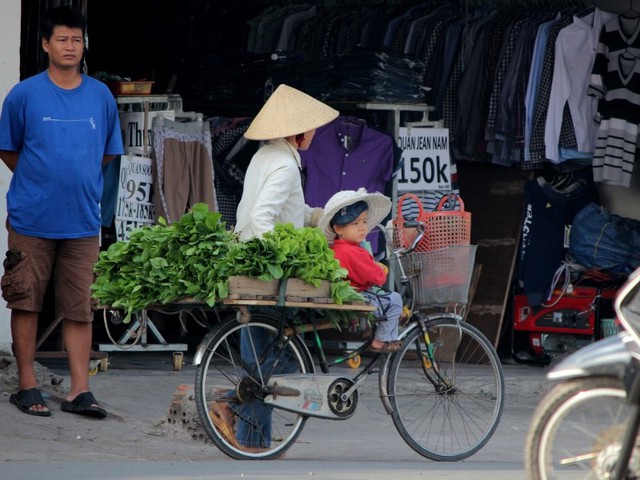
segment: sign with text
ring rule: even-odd
[[[448,190],[452,189],[451,180],[451,166],[449,146],[449,130],[440,128],[411,128],[403,127],[399,129],[398,146],[402,151],[401,168],[396,174],[398,191],[414,191],[425,190],[429,191]]]
[[[153,225],[155,212],[153,201],[152,166],[151,158],[128,155],[123,155],[121,158],[118,195],[115,218],[115,223],[117,240],[128,241],[132,230],[146,225]]]
[[[144,152],[144,147],[145,129],[144,112],[121,112],[119,114],[122,138],[125,152]],[[162,111],[151,111],[147,112],[146,138],[147,138],[147,152],[150,153],[153,148],[152,123],[154,117],[159,116],[171,120],[175,119],[175,110]]]

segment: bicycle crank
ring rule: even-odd
[[[322,374],[286,374],[272,376],[265,390],[264,403],[280,409],[291,411],[307,416],[329,419],[342,420],[352,416],[357,406],[358,393],[355,389],[349,396],[344,393],[355,384],[351,379],[334,375]]]

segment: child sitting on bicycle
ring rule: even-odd
[[[368,233],[388,215],[392,204],[389,198],[379,193],[369,193],[362,188],[357,191],[347,190],[341,191],[332,196],[324,207],[324,214],[318,224],[327,238],[336,258],[344,269],[348,270],[348,278],[351,284],[355,288],[376,308],[375,313],[377,321],[374,338],[368,348],[375,353],[391,353],[396,351],[402,346],[402,342],[397,340],[399,320],[403,310],[402,300],[399,294],[383,288],[387,278],[388,268],[383,264],[375,261],[371,253],[362,246]]]

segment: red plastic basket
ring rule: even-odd
[[[403,225],[406,220],[402,214],[402,205],[407,199],[416,202],[419,212],[418,216],[415,220],[425,223],[426,234],[415,249],[416,252],[424,252],[439,249],[453,245],[470,245],[471,236],[471,213],[464,210],[464,203],[459,195],[451,193],[442,198],[433,212],[425,212],[421,201],[415,194],[407,193],[398,199],[398,212],[394,222],[394,244],[406,247],[410,245],[416,237],[417,233],[414,228],[405,228]],[[452,210],[459,204],[459,210]]]

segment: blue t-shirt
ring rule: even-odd
[[[83,74],[81,86],[67,91],[55,85],[45,71],[18,83],[8,94],[4,102],[0,119],[0,150],[19,152],[18,163],[12,177],[7,197],[8,216],[12,227],[20,234],[51,239],[80,238],[100,234],[100,203],[103,187],[102,159],[104,155],[116,155],[124,153],[115,98],[104,84]]]

